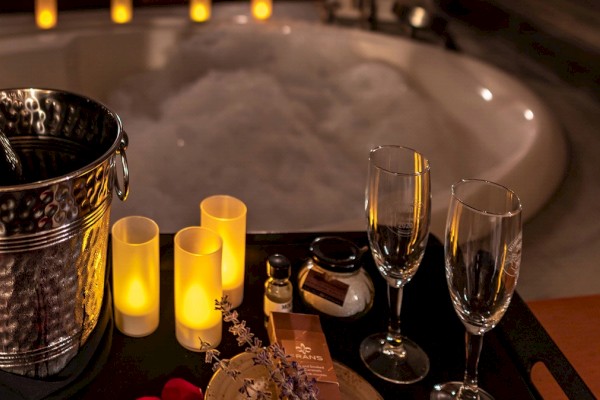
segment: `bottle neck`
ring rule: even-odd
[[[269,279],[273,284],[280,285],[286,284],[289,280],[289,278],[288,277],[282,278],[278,278],[270,277]]]

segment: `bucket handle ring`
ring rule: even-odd
[[[115,190],[118,197],[121,201],[125,201],[127,199],[129,192],[129,171],[127,159],[126,154],[126,149],[128,145],[128,138],[127,134],[123,130],[123,135],[121,139],[119,147],[116,151],[116,153],[120,158],[122,169],[122,174],[123,184],[121,185],[119,181],[118,174],[115,174]]]

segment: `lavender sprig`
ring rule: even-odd
[[[278,399],[283,400],[317,400],[318,390],[315,378],[310,379],[302,366],[297,361],[291,361],[291,357],[285,353],[285,349],[275,343],[266,347],[262,347],[262,341],[256,337],[246,325],[246,320],[240,321],[237,311],[232,308],[227,296],[223,296],[220,300],[215,300],[215,309],[221,311],[224,321],[233,324],[229,328],[229,332],[236,336],[238,346],[247,346],[245,351],[253,354],[253,365],[264,365],[269,371],[269,377],[275,384],[278,390]],[[213,372],[220,368],[229,376],[236,381],[241,372],[230,367],[230,359],[220,359],[218,350],[210,348],[210,344],[200,339],[201,344],[200,351],[206,351],[205,363],[213,363]],[[238,390],[245,399],[267,400],[272,398],[272,394],[269,390],[268,383],[263,380],[244,379],[243,385]]]

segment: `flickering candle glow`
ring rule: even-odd
[[[35,17],[37,26],[42,29],[51,29],[56,25],[57,21],[57,4],[56,0],[35,0]]]
[[[271,17],[273,5],[272,0],[251,0],[251,9],[253,17],[259,20],[265,20]]]
[[[204,22],[210,19],[211,13],[211,0],[190,0],[189,11],[191,20],[197,22]]]
[[[228,195],[216,195],[204,199],[200,205],[201,218],[200,225],[218,233],[223,241],[222,259],[222,277],[223,293],[228,296],[233,308],[238,306],[243,302],[244,289],[245,257],[246,219],[247,210],[246,205],[238,199]]]
[[[112,21],[116,23],[121,24],[127,23],[131,21],[133,12],[132,9],[132,0],[111,0],[111,17]]]
[[[112,226],[112,268],[115,323],[118,329],[128,336],[139,337],[148,335],[155,331],[159,323],[159,294],[160,290],[159,243],[159,229],[157,224],[150,219],[139,216],[133,216],[120,219]]]
[[[211,344],[214,348],[220,343],[222,324],[220,311],[215,310],[215,300],[219,300],[223,296],[221,274],[222,248],[222,240],[216,232],[203,227],[189,227],[179,231],[174,237],[174,281],[175,303],[176,337],[179,343],[184,347],[193,351],[200,351],[200,339]]]
[[[124,291],[124,299],[121,309],[133,314],[143,313],[148,308],[150,301],[150,296],[148,295],[148,291],[141,279],[137,279],[134,275],[130,280],[125,282],[126,289]]]

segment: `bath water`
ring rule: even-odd
[[[464,167],[465,160],[453,156],[478,145],[458,142],[455,123],[432,100],[421,95],[400,70],[381,61],[363,59],[356,54],[351,46],[337,37],[325,36],[318,43],[305,41],[302,35],[280,35],[273,41],[273,33],[257,31],[247,34],[242,29],[224,32],[216,29],[186,38],[163,68],[131,75],[108,95],[107,103],[121,118],[130,139],[128,152],[131,183],[130,199],[113,207],[113,219],[127,214],[141,214],[155,219],[164,232],[175,232],[182,227],[199,224],[199,202],[211,194],[228,194],[239,198],[248,205],[248,231],[294,231],[321,228],[365,229],[364,194],[369,148],[381,144],[400,144],[443,157],[431,159],[434,192],[438,181],[445,182],[454,178],[439,179]]]

